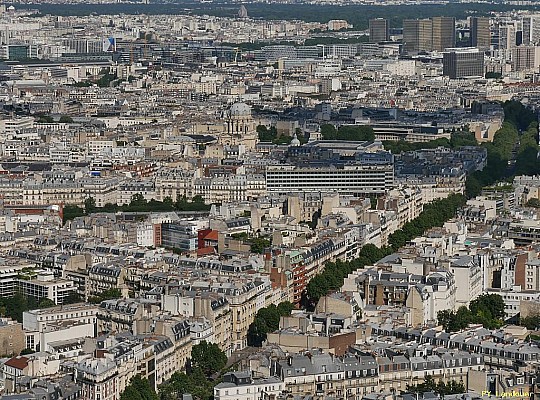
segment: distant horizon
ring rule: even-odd
[[[511,11],[516,9],[527,10],[540,10],[540,4],[518,6],[504,2],[482,3],[476,2],[460,3],[449,1],[444,4],[439,3],[409,4],[385,4],[375,5],[353,4],[341,5],[337,1],[335,5],[323,4],[314,4],[307,1],[292,4],[276,3],[256,3],[236,2],[219,0],[205,3],[189,1],[165,1],[153,1],[149,4],[127,2],[123,3],[43,3],[39,4],[15,3],[6,3],[18,9],[38,10],[42,15],[74,16],[127,14],[125,15],[209,15],[218,17],[235,18],[241,5],[245,5],[249,18],[275,20],[302,20],[308,22],[327,22],[334,19],[344,19],[351,23],[355,29],[367,29],[369,19],[376,18],[385,18],[389,20],[389,26],[393,28],[400,27],[402,19],[426,18],[436,16],[447,16],[454,17],[458,20],[475,15],[483,16],[494,13]]]

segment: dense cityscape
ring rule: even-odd
[[[152,2],[52,1],[0,4],[0,398],[7,400],[407,400],[540,399],[540,11],[535,2],[359,1],[345,3],[316,0],[307,2],[211,2],[156,4]]]

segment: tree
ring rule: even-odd
[[[502,320],[505,316],[505,304],[503,299],[500,295],[496,294],[483,294],[478,297],[470,302],[470,309],[473,314],[478,314],[479,312],[483,312],[490,317],[497,320]]]
[[[205,204],[204,198],[200,195],[195,195],[192,199],[192,203],[199,204]]]
[[[40,123],[45,123],[49,124],[54,123],[54,118],[50,117],[52,116],[45,115],[41,115],[43,116],[40,116],[37,122]]]
[[[255,318],[253,322],[249,325],[247,336],[248,346],[261,347],[264,341],[265,341],[270,330],[263,319],[259,318]]]
[[[381,259],[385,256],[385,251],[372,244],[368,243],[363,246],[362,247],[359,254],[360,257],[365,257],[373,263]]]
[[[331,289],[329,283],[331,282],[327,279],[327,275],[324,270],[323,273],[315,276],[309,281],[306,289],[308,297],[314,302],[316,302],[322,297],[328,294]]]
[[[142,379],[140,375],[135,375],[131,380],[129,385],[125,389],[120,396],[120,400],[159,400],[159,398],[147,379],[146,378]]]
[[[504,301],[500,295],[494,294],[484,294],[471,301],[469,308],[462,306],[457,311],[445,310],[439,311],[437,315],[439,324],[448,332],[455,332],[464,329],[470,324],[481,324],[488,329],[494,329],[501,326],[505,315],[504,306]]]
[[[84,202],[84,209],[86,214],[90,214],[94,212],[96,208],[96,203],[94,198],[92,197],[88,197]]]
[[[540,327],[540,315],[533,315],[529,316],[520,318],[520,325],[525,327],[530,330],[538,330]]]
[[[356,141],[372,141],[376,138],[372,127],[364,125],[345,125],[341,126],[336,130],[335,126],[331,124],[325,124],[321,126],[321,134],[324,140],[333,140]]]
[[[332,137],[335,137],[337,134],[337,130],[333,124],[324,124],[320,126],[320,132],[321,134],[324,139]]]
[[[188,373],[175,372],[169,381],[160,386],[160,398],[163,400],[176,400],[180,398],[182,394],[190,393],[194,398],[202,400],[210,400],[213,396],[213,386],[220,381],[210,381],[199,368],[198,368]]]
[[[281,316],[290,316],[295,307],[291,302],[287,301],[286,301],[284,302],[279,303],[277,307],[279,312]]]
[[[56,306],[56,303],[52,300],[48,298],[42,298],[39,302],[38,304],[38,308],[47,308]]]
[[[263,238],[253,238],[249,240],[251,244],[250,247],[250,251],[253,253],[259,254],[263,254],[265,249],[271,246],[271,242],[269,239]]]
[[[63,304],[73,304],[78,303],[84,301],[84,299],[76,292],[70,292],[64,299]]]
[[[308,225],[313,231],[317,226],[318,222],[321,216],[321,212],[322,211],[318,210],[314,212],[312,216],[312,220],[308,223]]]
[[[283,316],[289,316],[294,308],[293,304],[289,302],[282,302],[277,305],[273,304],[259,310],[256,315],[253,322],[250,325],[248,331],[247,339],[250,346],[260,347],[267,337],[267,334],[275,331],[279,328],[280,318]]]
[[[118,299],[122,297],[122,293],[120,289],[116,288],[114,288],[105,291],[96,296],[92,296],[87,300],[91,303],[96,304],[100,304],[102,301],[107,300],[114,299]]]
[[[63,223],[85,215],[84,209],[75,205],[70,205],[68,204],[63,206]]]
[[[523,131],[527,129],[530,125],[532,123],[536,121],[536,114],[533,110],[529,108],[524,106],[521,102],[513,100],[505,102],[503,106],[504,110],[504,120],[509,123],[513,125],[517,129]]]
[[[199,344],[192,347],[191,360],[193,370],[194,369],[200,368],[203,373],[208,377],[224,368],[227,362],[227,355],[214,343],[209,343],[205,341],[201,341]]]
[[[167,208],[174,209],[174,205],[173,201],[171,197],[168,196],[163,199],[163,203]]]
[[[136,193],[131,197],[130,206],[135,207],[139,206],[143,206],[147,204],[147,202],[142,193]]]
[[[69,116],[66,115],[62,115],[59,120],[60,123],[73,123],[73,119]]]
[[[441,379],[437,384],[432,375],[427,375],[423,383],[418,384],[414,385],[407,385],[406,388],[407,392],[418,393],[433,392],[442,396],[447,395],[465,393],[465,388],[463,382],[459,382],[459,383],[454,380],[452,380],[445,384]]]
[[[313,305],[322,297],[333,291],[338,290],[343,284],[344,279],[352,272],[367,265],[372,264],[395,251],[415,237],[423,233],[427,230],[435,226],[440,226],[449,219],[453,217],[458,208],[462,206],[465,202],[464,196],[454,194],[426,205],[422,213],[415,219],[407,223],[400,229],[391,234],[388,241],[391,246],[382,248],[377,247],[369,244],[364,246],[359,253],[359,257],[348,262],[337,261],[334,263],[330,262],[326,263],[323,272],[315,276],[309,281],[303,301],[307,305]]]
[[[526,202],[525,206],[530,207],[536,208],[540,208],[540,199],[536,198],[531,198]]]
[[[257,125],[256,130],[258,135],[258,139],[262,142],[271,142],[276,138],[273,134],[266,126],[262,125]]]

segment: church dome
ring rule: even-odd
[[[229,114],[230,117],[237,118],[251,117],[251,107],[246,104],[242,102],[238,102],[233,104],[230,109]]]

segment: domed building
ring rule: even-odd
[[[233,104],[229,110],[225,115],[227,120],[226,123],[227,125],[226,132],[221,136],[220,141],[222,145],[237,145],[241,144],[245,145],[247,149],[254,149],[257,141],[256,123],[253,120],[250,106],[242,102],[238,102]]]

